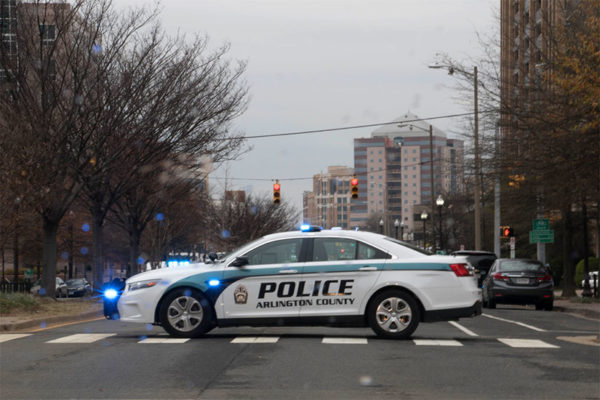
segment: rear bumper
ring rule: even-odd
[[[554,297],[552,287],[538,288],[520,288],[516,289],[512,288],[505,288],[495,287],[491,290],[490,299],[496,303],[513,304],[525,304],[536,303],[544,301],[553,301]]]
[[[455,320],[461,318],[474,317],[482,314],[482,306],[480,301],[476,301],[472,306],[463,308],[454,308],[450,309],[438,310],[425,311],[423,318],[423,322],[435,322],[442,321]]]

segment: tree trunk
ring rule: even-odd
[[[57,235],[59,224],[57,221],[52,221],[43,216],[43,229],[44,233],[43,246],[43,262],[42,283],[41,287],[46,291],[42,295],[53,298],[55,297],[56,275],[57,245]]]
[[[13,245],[13,266],[14,280],[15,286],[18,282],[19,274],[19,227],[20,226],[16,225],[13,240],[14,238]]]
[[[140,233],[135,229],[129,229],[129,242],[130,246],[129,257],[129,264],[131,267],[128,271],[128,279],[130,274],[134,274],[139,272],[139,267],[138,262],[140,242]]]
[[[563,288],[562,297],[572,297],[576,296],[575,287],[575,278],[574,280],[575,271],[574,264],[571,256],[572,228],[572,214],[571,214],[570,205],[563,210],[564,219],[563,228],[563,282]]]
[[[92,283],[95,288],[100,289],[102,288],[104,276],[103,242],[103,225],[104,219],[94,210],[92,210],[93,228],[92,226],[93,234],[93,266],[92,273],[93,281]]]

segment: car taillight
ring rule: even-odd
[[[544,275],[546,276],[536,278],[537,282],[550,282],[552,279],[551,275]]]
[[[496,280],[508,281],[509,279],[509,277],[500,273],[497,273],[493,275],[493,279]]]
[[[457,277],[468,276],[472,276],[473,274],[472,270],[468,268],[467,264],[461,264],[463,263],[459,264],[450,264],[450,267]]]

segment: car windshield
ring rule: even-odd
[[[535,271],[544,272],[544,268],[542,264],[535,261],[521,260],[505,260],[500,263],[500,271],[508,272],[523,271]]]
[[[82,279],[71,279],[66,282],[68,286],[69,285],[85,285],[85,281]]]

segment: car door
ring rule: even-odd
[[[298,317],[301,304],[296,296],[303,267],[303,237],[277,240],[262,244],[241,255],[248,259],[249,264],[242,267],[227,266],[224,272],[223,279],[229,285],[220,296],[220,303],[222,307],[222,315],[224,319],[268,318],[283,317]]]
[[[366,301],[366,296],[374,285],[390,255],[366,243],[349,238],[323,237],[312,239],[308,248],[309,254],[302,277],[306,290],[303,295],[307,301],[300,308],[301,317],[336,315],[355,315],[359,314]]]

